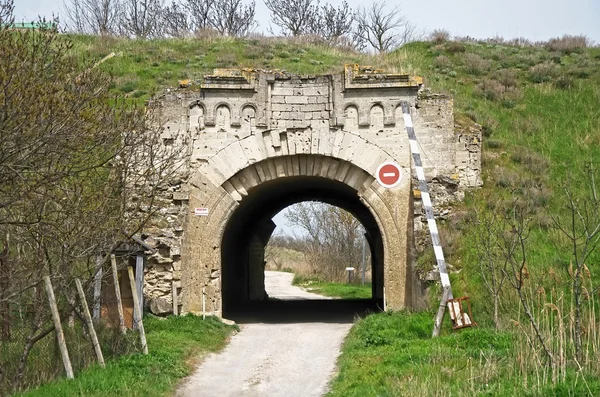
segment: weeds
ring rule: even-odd
[[[170,317],[166,320],[150,317],[144,321],[147,335],[150,354],[146,355],[136,354],[107,361],[105,370],[95,365],[78,373],[74,380],[61,379],[20,395],[29,397],[40,396],[130,396],[159,397],[172,393],[178,381],[189,373],[193,367],[189,364],[197,361],[199,355],[218,350],[224,346],[226,339],[236,328],[222,324],[218,318],[208,317],[204,320],[200,317],[190,315],[181,317]]]
[[[545,45],[546,48],[552,51],[558,51],[569,54],[575,52],[580,52],[589,46],[590,42],[586,36],[578,35],[564,35],[563,37],[550,39]]]

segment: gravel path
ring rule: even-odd
[[[283,300],[300,300],[331,299],[331,298],[309,292],[299,287],[292,285],[294,274],[289,272],[265,271],[265,289],[271,299],[272,298]]]
[[[340,347],[351,326],[351,322],[304,322],[302,323],[254,323],[241,325],[241,332],[234,336],[226,348],[218,354],[211,354],[181,386],[176,395],[180,397],[196,396],[201,397],[301,397],[322,396],[327,390],[328,383],[335,372],[335,363],[340,351]],[[294,274],[278,272],[266,272],[266,288],[270,296],[280,299],[323,299],[322,296],[310,293],[290,285]]]

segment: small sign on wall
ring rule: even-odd
[[[209,214],[209,209],[204,207],[200,207],[202,208],[195,208],[194,211],[194,215],[197,216],[208,216]]]

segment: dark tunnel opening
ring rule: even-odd
[[[383,305],[383,245],[381,233],[374,217],[367,207],[362,203],[356,191],[344,183],[325,178],[313,176],[295,176],[275,179],[261,184],[251,189],[230,217],[223,235],[221,250],[223,316],[238,321],[249,321],[253,319],[264,321],[285,321],[283,314],[291,316],[296,320],[314,320],[325,321],[338,319],[341,314],[351,321],[356,315],[379,310]],[[360,300],[320,300],[284,301],[264,299],[264,269],[263,264],[264,250],[274,228],[272,217],[286,207],[303,201],[319,201],[339,207],[349,212],[363,225],[372,257],[372,298]],[[256,281],[256,277],[263,277],[262,289],[253,288],[253,284],[260,284],[260,280]]]

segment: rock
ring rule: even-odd
[[[164,298],[157,297],[159,298],[155,298],[151,299],[150,304],[150,311],[154,314],[159,316],[163,316],[167,314],[172,313],[172,306],[170,302],[169,302]]]
[[[230,325],[234,325],[236,324],[235,321],[224,318],[221,318],[221,322],[224,324],[228,325],[232,326]]]

